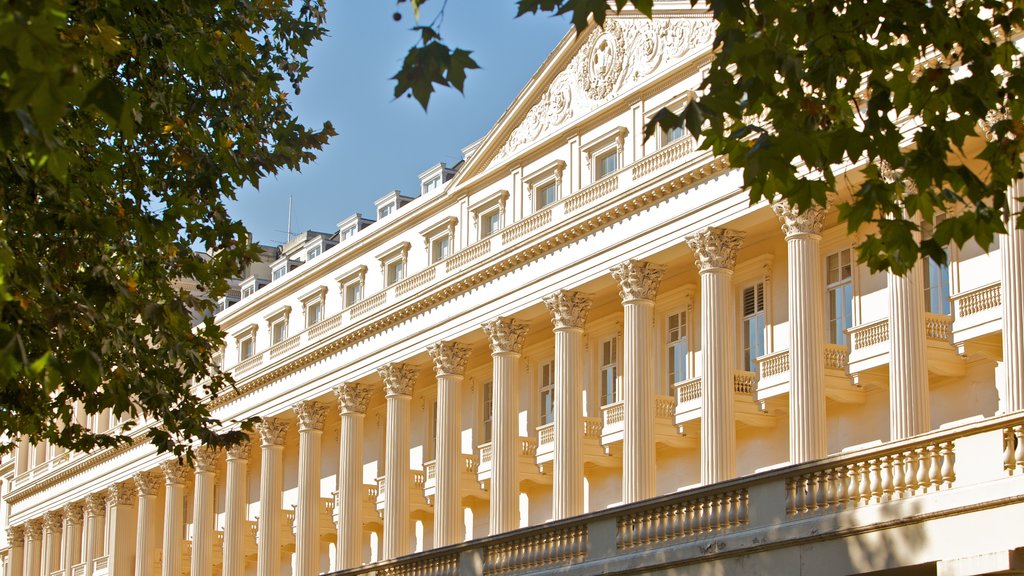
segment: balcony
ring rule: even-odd
[[[425,473],[420,470],[408,470],[409,478],[409,499],[410,513],[426,512],[431,510],[431,506],[424,495]],[[383,513],[385,506],[385,487],[387,475],[377,477],[376,510]]]
[[[460,487],[463,502],[470,499],[481,501],[486,501],[489,497],[487,493],[480,485],[478,479],[479,459],[476,455],[462,454],[463,464],[461,470]],[[424,493],[429,503],[433,505],[436,492],[436,461],[432,460],[424,463],[425,480],[424,485]]]
[[[519,457],[518,470],[520,484],[550,484],[551,478],[543,472],[538,465],[536,456],[538,445],[536,440],[526,437],[519,437]],[[477,479],[481,487],[487,490],[492,472],[492,443],[486,443],[478,446],[479,452],[479,464],[477,474]]]
[[[602,420],[598,418],[584,417],[581,424],[582,428],[583,460],[584,464],[600,467],[612,467],[618,465],[615,459],[608,455],[601,443]],[[537,426],[537,445],[536,462],[544,473],[553,472],[555,430],[554,423]]]
[[[736,370],[734,377],[734,412],[737,423],[757,427],[772,427],[776,424],[774,417],[767,414],[762,401],[757,400],[754,395],[757,386],[756,375],[752,372]],[[702,415],[701,398],[702,398],[701,379],[699,377],[674,384],[677,403],[674,418],[675,424],[681,428],[689,423],[700,419]]]
[[[823,561],[822,573],[906,572],[911,573],[965,573],[954,568],[981,559],[992,563],[976,573],[1006,573],[1015,566],[1015,551],[1024,545],[1024,533],[1009,528],[1018,516],[1024,487],[1024,417],[1019,414],[967,423],[904,440],[871,447],[646,500],[340,572],[347,576],[378,574],[508,574],[546,572],[572,576],[631,573],[648,566],[652,571],[682,573],[700,562],[723,574],[750,572],[752,566],[770,567],[769,573],[794,574],[806,569],[808,550]]]
[[[320,508],[319,527],[320,537],[322,541],[328,541],[333,542],[336,540],[337,526],[334,519],[335,502],[334,498],[320,498]]]
[[[855,386],[888,384],[889,346],[890,332],[889,319],[887,318],[847,329],[851,343],[848,369]],[[961,376],[965,373],[964,359],[959,355],[952,339],[953,319],[948,315],[928,313],[925,315],[926,361],[929,373],[940,377]]]
[[[1001,339],[1002,321],[1001,288],[998,281],[981,287],[966,291],[951,297],[955,315],[952,328],[953,342],[960,354],[977,353],[993,359],[1002,359],[1002,344]]]
[[[826,397],[841,403],[860,403],[864,401],[864,393],[862,389],[853,385],[847,371],[849,360],[849,349],[844,345],[825,344],[823,361],[824,365],[824,381]],[[771,398],[788,395],[790,391],[790,360],[789,349],[757,358],[758,368],[758,378],[754,398],[758,401],[765,401]]]
[[[105,556],[93,559],[92,570],[92,576],[108,576],[110,571],[109,564],[109,558]]]
[[[673,420],[676,408],[673,396],[660,396],[655,396],[655,403],[653,414],[655,429],[655,441],[657,445],[672,447],[691,447],[696,446],[695,440],[684,436]],[[621,443],[624,438],[624,402],[619,401],[601,407],[602,415],[601,442],[607,455],[618,449],[616,445]]]

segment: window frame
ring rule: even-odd
[[[432,265],[442,261],[448,258],[454,253],[455,231],[458,219],[453,216],[450,216],[420,231],[420,233],[424,240],[424,247],[426,251],[428,262]],[[443,239],[447,239],[448,243],[448,247],[447,254],[440,258],[435,254],[434,247],[435,243]]]
[[[384,287],[387,288],[395,284],[408,277],[409,273],[408,268],[408,253],[410,246],[410,242],[402,242],[377,255],[377,258],[380,263]],[[401,276],[397,275],[400,266]],[[392,271],[397,272],[392,278]]]
[[[673,395],[675,386],[694,377],[694,345],[694,309],[691,296],[687,295],[685,304],[672,309],[664,315],[663,323],[665,339],[663,349],[665,353],[665,369],[664,374],[667,380],[668,395]],[[682,379],[674,378],[672,369],[673,347],[680,343],[685,346],[682,356],[684,375]],[[685,318],[683,326],[677,329],[681,337],[671,341],[671,317],[681,316]]]
[[[757,359],[774,353],[774,327],[776,322],[774,314],[773,293],[774,253],[765,253],[736,263],[734,275],[734,286],[739,287],[734,293],[734,328],[736,337],[735,356],[736,369],[747,371],[748,366],[744,364],[744,349],[743,344],[744,322],[743,293],[745,289],[757,284],[763,284],[764,325],[761,334],[763,350],[759,356],[751,358],[751,372],[757,374],[759,370]]]
[[[253,323],[238,331],[232,335],[236,343],[237,358],[237,362],[242,362],[256,355],[256,338],[258,330],[258,325]],[[244,354],[245,349],[243,346],[246,342],[250,347],[247,354]]]
[[[482,241],[494,235],[504,229],[506,222],[506,206],[509,195],[508,190],[500,190],[472,204],[469,208],[472,218],[473,227],[476,231],[477,241]],[[484,234],[482,221],[484,217],[495,213],[497,210],[497,227],[488,234]]]
[[[342,308],[346,310],[366,297],[365,281],[366,273],[368,269],[366,266],[362,265],[336,278],[336,282],[338,283],[341,291]],[[350,301],[349,294],[350,288],[354,286],[358,286],[359,292],[359,298],[354,301]]]
[[[303,322],[306,330],[324,320],[326,316],[325,311],[325,303],[327,290],[327,286],[319,286],[319,287],[303,296],[299,300],[302,305]],[[309,313],[312,306],[319,306],[319,318],[314,322],[310,323]]]
[[[493,380],[489,380],[481,383],[480,404],[481,408],[480,431],[481,445],[493,442]]]
[[[620,401],[622,396],[621,385],[622,374],[620,361],[622,356],[621,347],[621,339],[618,332],[598,339],[599,343],[596,350],[597,358],[597,383],[596,398],[599,410]],[[611,390],[613,399],[609,402],[605,402],[606,397],[605,390],[606,381],[605,376],[605,368],[614,368]],[[604,354],[607,343],[611,343],[610,349],[613,357],[611,362],[606,362]]]
[[[624,158],[625,140],[630,131],[624,127],[616,127],[592,140],[580,148],[585,155],[588,173],[592,184],[600,181],[617,173],[624,168],[625,164]],[[609,172],[598,175],[598,160],[614,150],[616,164],[615,169]]]
[[[555,363],[553,358],[548,358],[538,363],[537,372],[537,400],[538,404],[537,415],[538,426],[543,426],[554,423],[555,419]],[[550,395],[550,411],[545,411],[545,395]],[[545,383],[545,373],[548,373],[548,381]]]
[[[850,345],[849,329],[857,325],[854,309],[856,296],[855,280],[857,264],[853,254],[853,248],[848,245],[841,245],[824,254],[823,259],[824,308],[823,313],[826,335],[826,342],[835,345]],[[832,300],[830,296],[832,290],[841,288],[844,286],[849,286],[849,317],[847,321],[848,326],[837,332],[833,329],[830,304]],[[829,260],[833,256],[839,257],[838,269],[840,278],[834,282],[829,282],[829,275],[830,271]],[[841,256],[842,252],[848,254],[850,274],[847,278],[842,277],[843,264]],[[841,341],[837,341],[837,335],[841,335]],[[839,318],[834,319],[838,322]]]
[[[740,365],[742,370],[757,373],[758,369],[757,359],[767,354],[767,334],[769,327],[767,310],[768,306],[768,284],[761,279],[741,285],[739,292],[740,324]],[[751,333],[748,328],[748,324],[751,320],[760,322],[760,326],[756,327],[760,333],[760,350],[755,350],[747,340]],[[746,295],[748,290],[753,290],[754,307],[751,313],[746,313]],[[760,310],[758,306],[758,290],[760,290]]]
[[[264,317],[268,327],[268,332],[270,340],[270,346],[276,345],[288,339],[289,337],[289,330],[291,306],[285,306]],[[278,337],[277,330],[280,325],[282,331],[279,339]]]
[[[535,170],[523,178],[530,208],[534,213],[538,212],[557,202],[564,196],[562,187],[564,171],[567,163],[560,159],[549,163]],[[550,202],[541,205],[541,192],[552,187],[554,188],[554,196]]]

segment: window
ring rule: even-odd
[[[322,249],[320,245],[317,245],[307,250],[307,260],[312,260],[319,256],[322,252]]]
[[[483,443],[489,443],[492,439],[492,417],[493,395],[493,382],[486,382],[482,388],[482,435]]]
[[[489,237],[499,230],[500,230],[501,224],[500,220],[501,216],[499,209],[495,209],[480,215],[480,238],[483,239]]]
[[[929,257],[924,257],[924,283],[925,307],[927,312],[950,315],[950,300],[949,271],[947,264],[941,264]]]
[[[853,265],[851,249],[847,248],[826,256],[826,292],[827,324],[826,328],[829,343],[843,345],[848,343],[846,330],[852,326],[852,304],[853,294],[852,273]]]
[[[386,285],[389,286],[405,278],[405,264],[404,259],[399,259],[391,262],[387,263],[385,267],[386,271]]]
[[[423,184],[422,189],[422,194],[427,194],[438,188],[441,182],[441,175],[436,176]]]
[[[618,148],[613,148],[595,156],[594,162],[595,166],[595,174],[594,179],[599,180],[614,172],[618,169]]]
[[[670,389],[673,384],[685,381],[688,377],[687,355],[688,351],[688,319],[686,311],[667,316],[667,333],[668,381]]]
[[[255,285],[251,285],[243,288],[241,292],[241,298],[243,299],[253,295],[256,289]]]
[[[553,360],[540,365],[539,382],[540,416],[539,425],[546,425],[554,422],[554,365]]]
[[[680,140],[683,136],[684,132],[682,127],[675,127],[666,130],[662,130],[661,135],[661,146],[665,147]]]
[[[541,185],[537,188],[536,195],[536,209],[539,210],[555,202],[557,198],[558,186],[556,179]]]
[[[356,280],[349,283],[344,286],[344,304],[346,308],[351,306],[360,301],[363,295],[363,284],[362,280]]]
[[[446,234],[433,239],[430,243],[431,257],[431,263],[435,263],[445,259],[450,255],[450,236]]]
[[[379,207],[377,215],[379,219],[383,218],[389,215],[394,211],[395,207],[395,203],[389,203]]]
[[[424,461],[436,460],[437,431],[438,415],[438,403],[434,400],[431,411],[427,414],[427,427],[425,436],[424,457]]]
[[[287,338],[287,318],[281,318],[271,323],[271,344],[276,344]]]
[[[288,273],[288,266],[283,266],[276,269],[272,272],[272,279],[277,280],[281,278]]]
[[[248,336],[239,340],[238,344],[239,350],[239,361],[242,361],[252,357],[254,354],[254,336]]]
[[[306,328],[310,327],[322,321],[323,317],[323,304],[319,301],[309,303],[306,307],[305,315],[306,319]]]
[[[617,383],[618,375],[617,352],[617,337],[603,341],[600,351],[601,356],[600,361],[600,404],[603,406],[617,402]]]
[[[356,234],[357,230],[357,226],[351,226],[341,231],[341,241],[352,237]]]
[[[759,282],[751,286],[746,287],[743,291],[742,300],[742,369],[753,373],[757,371],[756,359],[764,354],[765,336],[765,286],[763,282]]]

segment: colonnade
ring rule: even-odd
[[[222,575],[242,576],[249,528],[245,485],[252,448],[248,440],[226,451],[198,448],[192,469],[172,460],[85,499],[8,529],[10,576],[49,576],[58,571],[70,576],[74,567],[83,564],[86,576],[104,559],[112,575],[155,575],[158,556],[161,576],[180,576],[187,561],[193,576],[213,574],[215,533],[213,494],[220,461],[226,462]],[[700,275],[701,298],[700,335],[701,374],[700,475],[703,484],[724,481],[736,476],[736,425],[733,404],[735,367],[733,269],[745,236],[739,231],[712,227],[686,237]],[[793,464],[827,456],[823,351],[821,234],[825,211],[819,207],[802,213],[786,203],[772,206],[782,225],[788,250],[789,367],[789,456]],[[320,571],[320,463],[327,402],[309,400],[293,406],[294,418],[263,418],[256,427],[260,453],[257,575],[278,576],[283,552],[283,451],[293,427],[298,430],[298,503],[295,516],[295,571],[307,575]],[[623,409],[622,502],[628,503],[656,496],[655,430],[652,416],[659,375],[649,357],[658,340],[652,309],[666,269],[649,262],[629,259],[611,269],[623,307]],[[584,513],[583,443],[583,339],[592,296],[577,291],[559,290],[544,298],[554,330],[554,447],[552,515],[556,520]],[[482,324],[493,362],[492,469],[488,528],[492,534],[519,528],[519,487],[518,386],[522,350],[529,332],[524,322],[504,316]],[[904,277],[890,276],[890,427],[893,440],[929,430],[923,294],[919,267]],[[462,390],[470,349],[464,342],[440,341],[427,347],[437,385],[436,495],[434,501],[434,545],[454,545],[463,539],[460,421]],[[410,553],[410,405],[420,366],[392,362],[377,369],[385,398],[383,560]],[[335,569],[358,566],[363,560],[363,447],[365,415],[374,386],[347,381],[334,388],[340,418]],[[1024,234],[1015,230],[1002,240],[1004,328],[1005,397],[1008,410],[1024,409],[1024,346],[1020,325],[1024,320]],[[192,554],[185,555],[185,492],[192,483]],[[162,543],[157,541],[159,484],[164,486]]]

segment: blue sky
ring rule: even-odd
[[[570,27],[569,19],[542,14],[515,18],[515,0],[449,0],[441,32],[448,46],[469,49],[482,69],[469,72],[464,95],[448,88],[434,94],[426,114],[413,99],[393,99],[393,76],[416,36],[409,30],[414,23],[407,3],[402,4],[403,21],[396,22],[391,18],[397,6],[390,0],[365,0],[358,2],[329,2],[328,11],[329,38],[315,46],[310,57],[314,68],[300,95],[292,97],[295,114],[307,125],[316,126],[329,119],[339,133],[311,166],[264,180],[259,190],[240,190],[237,201],[230,204],[231,215],[242,220],[258,242],[274,245],[285,242],[289,194],[293,197],[292,230],[336,231],[336,223],[357,211],[372,217],[374,200],[396,188],[413,197],[419,192],[418,174],[441,161],[451,166],[461,158],[460,149],[483,136],[511,103]],[[441,4],[428,1],[422,15],[429,20]]]

